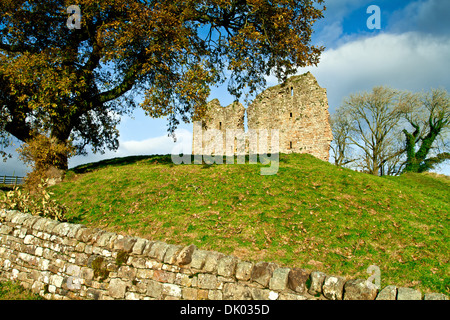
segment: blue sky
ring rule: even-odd
[[[298,69],[298,75],[310,70],[322,87],[326,88],[331,114],[340,104],[342,99],[353,93],[371,90],[374,86],[385,85],[401,90],[428,91],[432,88],[443,88],[450,92],[450,0],[419,0],[415,1],[393,0],[370,1],[366,0],[330,0],[324,2],[327,8],[324,19],[316,23],[314,28],[313,43],[327,47],[318,66]],[[177,143],[167,136],[167,121],[163,119],[152,119],[145,116],[142,110],[136,110],[133,117],[124,117],[119,127],[120,137],[120,148],[115,152],[108,152],[103,155],[90,153],[86,156],[77,156],[68,161],[71,167],[84,163],[109,158],[145,154],[169,154],[175,149],[190,152],[192,133],[192,124],[181,124],[177,132]],[[14,157],[6,162],[0,164],[0,174],[8,174],[25,175],[27,168],[18,159],[14,152]],[[371,15],[366,12],[369,5],[378,5],[381,13],[381,29],[369,29],[366,22]],[[210,99],[218,98],[223,106],[230,104],[235,99],[226,92],[226,86],[212,89]],[[276,85],[277,81],[275,77],[267,77],[268,86]],[[448,165],[438,171],[450,175],[450,166]]]

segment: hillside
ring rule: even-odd
[[[368,279],[366,271],[371,264],[381,268],[381,286],[393,284],[450,294],[449,261],[449,201],[450,179],[419,174],[382,178],[339,168],[308,155],[281,155],[278,175],[264,176],[259,175],[260,165],[173,165],[169,156],[133,157],[109,160],[77,167],[67,174],[66,181],[52,188],[56,198],[70,208],[69,217],[71,221],[126,234],[183,245],[194,243],[197,247],[235,255],[242,259],[273,261],[283,265],[323,271],[330,274]]]

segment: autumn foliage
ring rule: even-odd
[[[298,67],[317,64],[323,48],[310,45],[313,23],[322,17],[322,0],[180,0],[176,1],[158,0],[80,0],[76,1],[50,0],[1,0],[0,13],[0,111],[0,144],[6,144],[5,132],[23,141],[29,141],[40,134],[63,145],[72,144],[78,154],[85,153],[87,146],[95,152],[119,147],[117,126],[121,115],[130,112],[138,106],[134,97],[139,93],[144,98],[140,105],[150,117],[167,117],[169,132],[173,133],[180,121],[188,122],[203,115],[211,86],[228,82],[228,91],[236,97],[261,90],[265,84],[265,75],[274,74],[281,80],[294,73]],[[81,13],[80,29],[69,29],[65,23],[70,16],[66,8],[75,4],[79,6]],[[58,162],[62,170],[67,166],[67,160]]]

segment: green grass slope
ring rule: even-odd
[[[282,265],[323,271],[329,274],[368,279],[367,269],[371,264],[381,268],[381,287],[392,284],[449,294],[450,281],[449,274],[449,179],[420,174],[411,174],[398,177],[382,178],[339,168],[308,155],[280,155],[280,168],[276,175],[260,176],[261,165],[173,165],[169,156],[133,157],[109,160],[78,167],[68,173],[66,181],[52,188],[56,199],[68,206],[71,221],[120,233],[185,245],[193,243],[203,249],[214,250],[252,261],[273,261]]]

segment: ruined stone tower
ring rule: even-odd
[[[222,107],[218,99],[214,99],[208,103],[206,116],[202,121],[202,128],[194,128],[193,143],[193,154],[200,146],[203,153],[211,152],[213,154],[219,154],[218,150],[214,149],[213,144],[215,137],[210,135],[204,134],[209,130],[218,130],[222,136],[223,145],[222,154],[225,154],[226,148],[226,130],[228,129],[244,131],[245,108],[240,102],[235,102],[226,107]],[[236,153],[237,142],[233,144],[233,153]],[[203,130],[203,134],[195,134],[199,130]],[[208,150],[208,146],[212,146],[212,150]]]
[[[320,87],[312,74],[309,72],[302,75],[290,77],[285,83],[269,88],[256,97],[247,110],[249,129],[279,129],[279,149],[280,153],[308,153],[320,159],[328,161],[330,144],[332,136],[329,120],[328,102],[326,94],[326,89]]]
[[[282,84],[271,87],[259,94],[246,110],[243,106],[239,103],[234,103],[227,107],[221,107],[219,101],[215,99],[209,103],[207,114],[203,122],[204,128],[218,130],[224,139],[222,153],[225,154],[226,147],[225,143],[226,129],[244,130],[244,116],[246,111],[247,115],[247,124],[249,131],[265,129],[269,131],[276,129],[279,134],[279,142],[278,149],[280,153],[308,153],[324,161],[328,161],[330,144],[332,137],[329,119],[328,102],[325,89],[320,87],[312,74],[309,72],[302,75],[290,77]],[[193,153],[197,153],[194,145],[203,147],[211,142],[211,137],[205,134],[203,138],[196,134],[194,129]],[[217,150],[208,150],[207,152],[218,154]],[[245,149],[248,153],[248,141]],[[238,151],[234,144],[234,153]],[[269,133],[269,146],[271,135]]]

